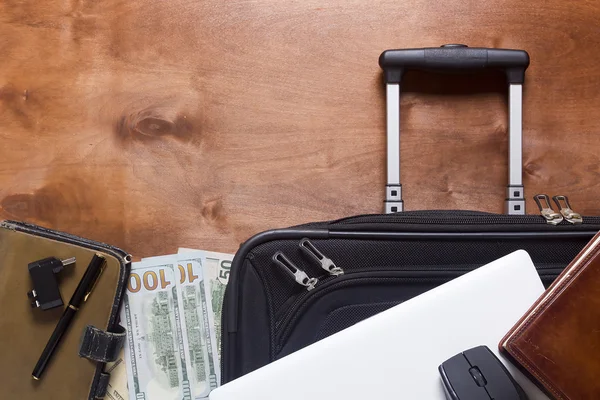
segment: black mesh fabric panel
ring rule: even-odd
[[[324,319],[315,336],[314,341],[320,340],[332,335],[366,319],[399,304],[395,302],[387,302],[389,303],[370,304],[352,305],[340,308],[332,312]]]

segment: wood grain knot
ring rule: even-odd
[[[215,199],[207,201],[202,205],[201,214],[205,221],[221,230],[225,229],[227,224],[223,206],[221,199]]]
[[[542,166],[537,163],[533,162],[528,162],[530,163],[526,163],[523,169],[525,174],[533,176],[541,176],[542,170]]]
[[[11,85],[0,87],[0,114],[2,111],[6,111],[11,114],[12,119],[16,121],[26,128],[31,129],[33,125],[32,119],[34,119],[29,108],[36,104],[27,104],[31,103],[30,98],[30,93],[28,89],[20,90]]]
[[[494,129],[493,136],[498,138],[502,141],[508,141],[508,127],[506,123],[504,122],[498,122],[494,127]]]
[[[121,117],[116,125],[115,130],[116,136],[122,140],[126,140],[130,139],[144,141],[161,139],[169,136],[179,140],[186,141],[190,139],[194,136],[195,128],[191,118],[184,114],[178,114],[175,118],[171,119],[165,116],[157,115],[158,113],[150,111],[142,111],[144,112],[136,113]]]

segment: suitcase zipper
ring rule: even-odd
[[[583,220],[582,216],[578,213],[577,213],[572,210],[567,196],[558,195],[560,196],[553,196],[553,200],[557,205],[561,213],[565,220],[572,224],[582,224]]]
[[[344,274],[344,270],[341,268],[336,266],[332,260],[321,253],[308,238],[304,238],[300,240],[299,246],[302,252],[309,256],[313,260],[317,262],[321,268],[329,274],[333,276],[338,276]]]
[[[545,194],[538,194],[533,197],[539,209],[542,216],[546,219],[547,223],[553,225],[557,225],[562,222],[564,218],[561,214],[554,211],[550,202],[549,196]]]
[[[318,278],[309,278],[305,271],[304,271],[299,268],[292,262],[280,251],[279,251],[274,254],[272,258],[276,265],[278,265],[284,271],[300,285],[306,288],[307,292],[313,290],[319,281]]]
[[[556,204],[560,211],[560,213],[554,211],[551,204],[549,196],[545,194],[539,194],[534,197],[540,211],[541,215],[546,219],[548,224],[557,225],[564,220],[572,224],[582,224],[583,220],[582,216],[572,210],[567,196],[559,195],[552,198]]]
[[[294,281],[305,287],[307,291],[310,291],[318,285],[336,277],[344,274],[344,270],[336,265],[332,260],[319,251],[313,243],[307,238],[302,238],[299,243],[300,250],[310,258],[318,263],[318,264],[328,275],[310,278],[307,273],[296,265],[290,260],[280,251],[276,252],[273,257],[273,261],[289,275],[294,277]],[[281,314],[277,313],[274,319],[279,320]],[[295,304],[296,299],[290,299],[289,303]]]
[[[540,224],[545,225],[546,221],[538,215],[529,215],[513,216],[500,214],[482,213],[475,214],[470,212],[461,213],[444,210],[440,210],[437,212],[426,212],[418,211],[393,214],[369,214],[345,218],[334,221],[331,221],[329,225],[347,225],[377,223],[390,223],[403,224],[426,225],[499,225],[524,224]],[[445,215],[440,215],[441,212],[448,213]],[[596,221],[600,223],[600,217]]]
[[[366,214],[343,218],[329,222],[327,226],[379,223],[389,223],[413,225],[518,225],[524,224],[555,225],[563,226],[571,224],[584,224],[595,225],[600,224],[600,217],[586,216],[585,221],[581,214],[574,212],[571,208],[567,196],[554,196],[553,199],[560,209],[560,214],[554,211],[547,195],[541,194],[533,197],[540,210],[541,215],[511,215],[462,210],[436,210],[406,211],[401,213],[387,214]]]

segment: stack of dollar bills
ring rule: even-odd
[[[221,315],[223,296],[228,281],[233,255],[208,251],[180,248],[178,254],[146,258],[133,263],[126,292],[121,308],[120,323],[127,331],[127,339],[121,356],[117,361],[107,365],[105,371],[112,374],[106,396],[110,400],[134,399],[139,400],[185,400],[206,399],[211,391],[220,383]]]

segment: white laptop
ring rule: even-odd
[[[498,356],[498,342],[545,290],[528,254],[521,249],[357,324],[218,388],[210,394],[210,400],[361,400],[369,399],[386,400],[446,400],[438,369],[440,364],[460,352],[479,345],[486,345]],[[548,398],[503,357],[499,357],[532,400]]]

